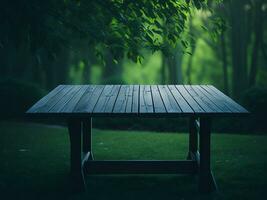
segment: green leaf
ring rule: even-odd
[[[174,35],[173,34],[169,34],[168,37],[174,44],[176,41],[176,39]]]
[[[201,4],[200,0],[193,0],[194,4],[197,9],[200,9],[201,8]]]
[[[155,25],[159,28],[162,29],[163,28],[161,24],[156,20],[154,20]]]
[[[145,34],[145,38],[152,44],[153,44],[153,39],[147,34]]]
[[[153,29],[152,30],[152,31],[160,35],[163,33],[161,30]]]
[[[203,25],[201,25],[201,28],[206,31],[208,31],[208,28]]]
[[[184,48],[187,48],[188,47],[188,43],[184,40],[181,40],[181,42]]]

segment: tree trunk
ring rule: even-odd
[[[56,83],[56,75],[54,67],[53,67],[51,59],[46,49],[42,48],[40,51],[40,54],[42,58],[42,60],[41,64],[44,70],[45,80],[46,89],[53,89],[55,87]]]
[[[55,60],[53,60],[54,71],[56,72],[55,75],[55,81],[56,85],[61,84],[66,84],[68,81],[69,63],[70,64],[69,60],[70,56],[70,50],[67,48],[63,49],[62,49],[60,53]]]
[[[33,65],[31,66],[32,72],[33,79],[32,77],[33,82],[38,84],[43,88],[45,88],[45,83],[44,76],[43,72],[44,72],[42,67],[44,67],[41,64],[40,55],[39,57],[38,53],[35,53],[34,57],[33,55]]]
[[[81,81],[85,84],[91,83],[90,82],[90,75],[92,62],[91,64],[90,60],[86,59],[83,59],[84,64],[85,64],[83,72],[83,81]]]
[[[166,66],[166,58],[164,54],[162,52],[162,58],[161,73],[161,83],[164,84],[166,83],[166,68],[165,70]]]
[[[261,46],[261,51],[263,58],[265,62],[265,66],[267,66],[267,53],[264,42],[263,40]]]
[[[102,77],[103,79],[103,83],[114,84],[121,83],[122,73],[122,62],[120,61],[117,63],[116,64],[113,60],[112,54],[108,51],[107,50],[105,57],[105,65],[103,69],[103,73]]]
[[[192,83],[191,77],[192,65],[192,61],[193,57],[196,47],[195,41],[193,37],[192,36],[190,40],[191,50],[191,56],[190,54],[189,59],[186,72],[187,77],[188,81],[187,80],[188,84],[190,84]],[[193,32],[192,16],[190,14],[189,23],[189,32],[193,35],[194,35]]]
[[[168,57],[168,64],[170,83],[173,84],[181,84],[182,82],[182,69],[181,67],[182,63],[182,59],[183,55],[181,51],[181,47],[179,46],[178,46],[174,49],[173,56]]]
[[[224,88],[224,92],[227,94],[229,94],[228,83],[228,75],[227,64],[228,66],[227,61],[226,45],[225,42],[225,32],[223,31],[221,35],[221,51],[222,55],[223,69],[223,76]]]
[[[232,0],[230,4],[231,18],[231,25],[232,29],[231,30],[232,52],[233,77],[232,83],[233,91],[233,95],[235,98],[239,98],[240,96],[248,86],[247,67],[247,36],[246,17],[245,6],[246,0]]]
[[[178,80],[176,79],[178,79],[178,75],[176,65],[174,56],[169,56],[167,59],[168,68],[169,74],[168,72],[169,77],[168,80],[168,84],[177,84]]]
[[[264,20],[261,9],[263,1],[261,0],[255,2],[254,19],[254,33],[255,37],[253,47],[252,53],[252,57],[250,69],[249,80],[249,85],[250,87],[254,85],[255,85],[258,65],[258,57],[260,45],[262,41],[263,31],[263,20]]]
[[[182,63],[183,53],[178,51],[175,55],[175,61],[177,72],[177,84],[181,84],[183,83],[182,68]]]

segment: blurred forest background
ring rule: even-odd
[[[228,132],[239,131],[248,133],[257,132],[266,133],[267,91],[267,0],[236,0],[214,1],[199,0],[169,1],[160,0],[142,1],[88,1],[84,0],[76,1],[67,0],[61,1],[18,0],[2,2],[0,16],[1,21],[0,36],[0,69],[1,119],[13,118],[20,119],[26,109],[49,91],[59,84],[211,84],[233,98],[253,113],[249,118],[235,119],[216,119],[214,126],[216,131]],[[108,120],[104,123],[96,119],[94,126],[104,128],[149,129],[170,131],[183,129],[187,126],[185,120],[169,119],[158,119],[158,123],[150,119],[143,120],[133,119]]]

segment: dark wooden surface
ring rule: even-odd
[[[213,86],[209,85],[60,85],[53,90],[34,105],[27,111],[27,115],[52,116],[74,117],[115,116],[150,116],[154,117],[187,116],[208,116],[241,115],[248,114],[247,110]]]
[[[181,173],[186,174],[196,174],[198,170],[196,161],[190,160],[133,160],[95,160],[87,160],[84,165],[86,174],[177,174]]]

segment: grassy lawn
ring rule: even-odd
[[[104,199],[148,199],[177,199],[263,199],[267,197],[267,136],[255,135],[241,135],[213,134],[212,139],[212,166],[220,191],[215,194],[205,196],[198,193],[196,176],[165,175],[134,175],[128,176],[124,175],[92,176],[87,176],[88,193],[78,195],[71,194],[68,181],[69,159],[69,142],[66,128],[13,122],[0,122],[0,199]],[[155,133],[149,132],[115,131],[94,130],[94,139],[93,144],[95,159],[185,159],[187,152],[188,134]]]

